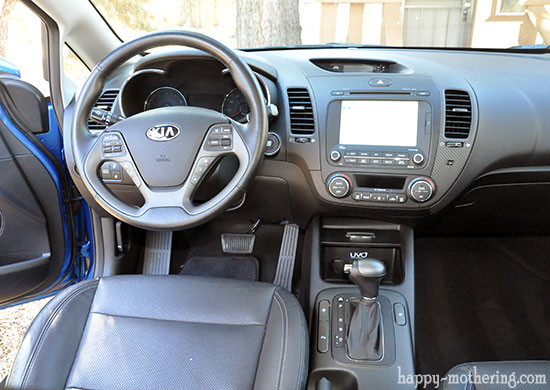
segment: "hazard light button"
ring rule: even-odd
[[[369,84],[374,87],[387,87],[391,85],[392,85],[392,81],[390,79],[378,78],[374,78],[369,81]]]

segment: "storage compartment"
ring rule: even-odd
[[[382,261],[386,267],[387,273],[381,283],[387,285],[396,285],[402,283],[404,276],[401,245],[401,237],[399,229],[399,225],[361,221],[356,224],[352,223],[348,220],[326,220],[321,230],[321,277],[325,282],[343,284],[352,284],[348,277],[343,271],[345,264],[351,264],[355,259],[375,258]]]
[[[326,282],[343,283],[351,283],[343,270],[345,264],[351,264],[355,259],[370,258],[374,258],[380,260],[385,264],[387,272],[386,276],[382,279],[382,284],[391,285],[402,283],[402,270],[400,247],[390,247],[386,248],[367,246],[341,247],[327,246],[323,248],[323,264],[324,264],[322,277]]]

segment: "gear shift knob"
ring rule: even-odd
[[[350,279],[359,289],[362,296],[363,297],[372,299],[377,297],[378,295],[380,283],[382,279],[386,274],[386,269],[384,263],[377,259],[368,259],[354,260],[352,264],[346,264],[344,267],[344,272],[348,274]]]

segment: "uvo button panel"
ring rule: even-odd
[[[328,352],[329,348],[330,326],[330,302],[327,300],[323,300],[319,303],[318,314],[318,328],[317,348],[320,353],[324,353]]]
[[[116,133],[111,134],[106,132],[102,137],[102,150],[104,158],[108,158],[124,156],[126,154],[124,146],[122,139],[120,135]]]
[[[211,128],[208,133],[204,147],[205,150],[212,151],[227,151],[232,150],[233,146],[233,130],[231,124],[225,124],[221,125],[216,125]]]

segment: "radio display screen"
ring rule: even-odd
[[[419,106],[419,101],[346,100],[341,102],[341,110],[339,140],[339,144],[348,145],[398,146],[403,147],[417,147],[417,137]]]

